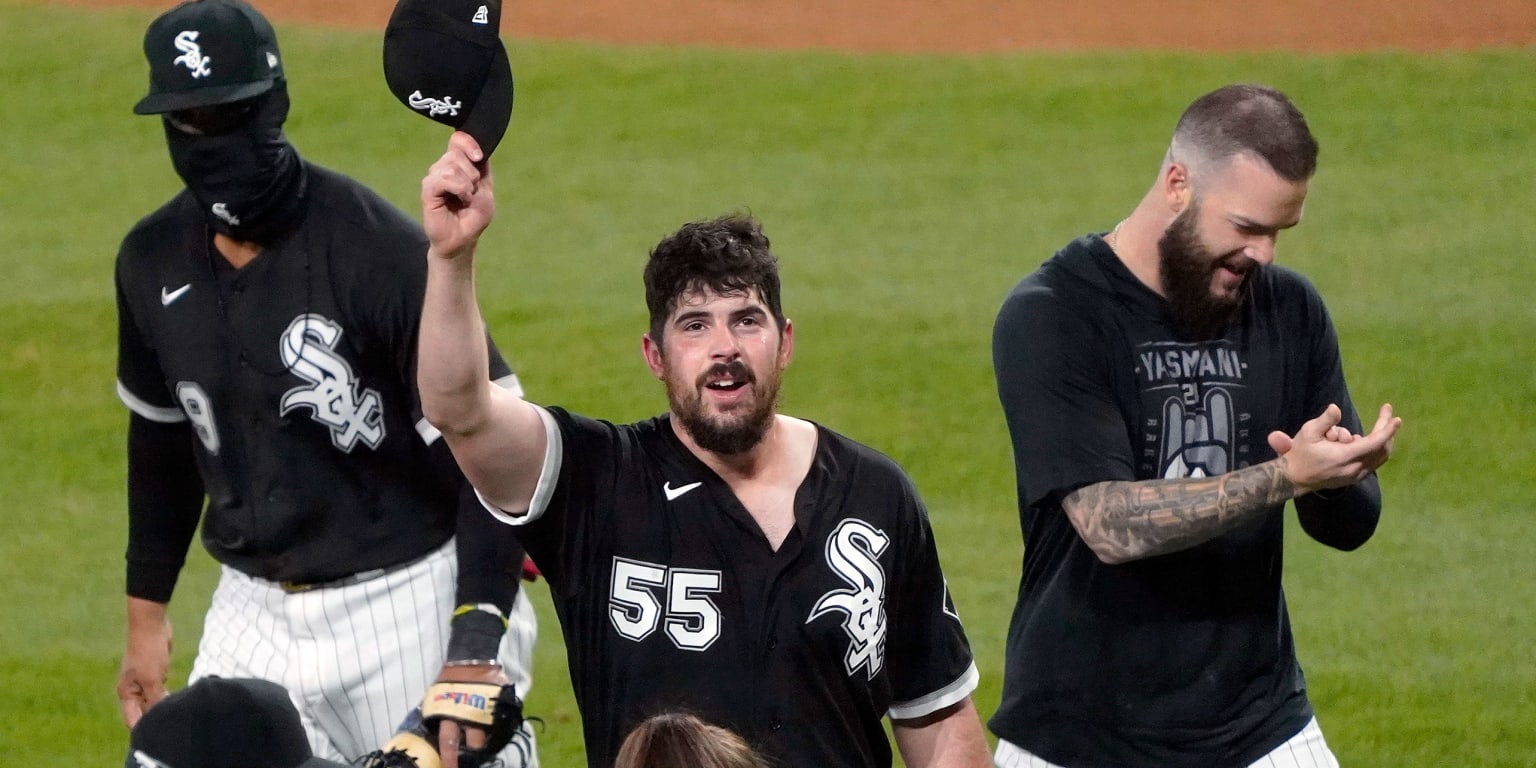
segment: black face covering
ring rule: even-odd
[[[214,229],[238,240],[266,245],[274,243],[300,222],[305,176],[302,162],[281,131],[290,106],[285,86],[281,83],[257,101],[249,121],[229,132],[216,135],[192,135],[177,128],[167,119],[163,121],[173,166],[199,204],[204,216]]]

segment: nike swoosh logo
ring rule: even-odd
[[[671,487],[669,480],[663,484],[663,491],[668,501],[674,500],[694,489],[702,485],[702,482],[695,482],[675,488]]]
[[[173,291],[169,291],[162,286],[161,297],[162,306],[168,306],[177,300],[191,289],[191,284],[187,283]]]

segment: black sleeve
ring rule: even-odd
[[[1343,551],[1351,551],[1361,546],[1373,535],[1380,517],[1381,495],[1378,479],[1374,473],[1360,483],[1338,490],[1306,494],[1295,499],[1298,519],[1304,531],[1318,542]]]
[[[993,337],[993,360],[998,392],[1012,441],[1021,507],[1034,506],[1090,484],[1107,480],[1135,480],[1134,457],[1124,418],[1114,396],[1102,352],[1104,343],[1082,314],[1082,307],[1073,307],[1049,289],[1026,281],[1007,298],[997,317]]]
[[[1299,523],[1307,534],[1324,545],[1347,551],[1361,547],[1374,533],[1381,513],[1381,493],[1377,477],[1373,474],[1362,482],[1346,488],[1303,495],[1295,500]],[[1307,402],[1301,418],[1307,420],[1320,415],[1329,403],[1337,404],[1342,411],[1341,424],[1356,434],[1362,431],[1361,419],[1354,406],[1346,383],[1336,332],[1322,299],[1313,286],[1303,278],[1309,333]]]
[[[164,603],[170,600],[200,516],[204,489],[195,461],[190,424],[186,423],[158,423],[136,414],[130,414],[128,432],[128,531],[126,589],[128,596]]]
[[[895,469],[901,489],[901,540],[897,549],[902,559],[892,573],[897,582],[889,598],[890,629],[886,637],[889,649],[892,695],[891,718],[903,720],[923,717],[964,699],[974,690],[979,679],[970,645],[949,591],[926,509],[909,478]]]

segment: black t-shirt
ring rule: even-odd
[[[1099,236],[1090,234],[1071,243],[1020,283],[1002,305],[994,332],[994,360],[1000,397],[1012,437],[1025,550],[1021,588],[1008,635],[1003,700],[989,727],[998,735],[1050,761],[1069,766],[1185,766],[1246,765],[1296,733],[1312,715],[1295,654],[1282,587],[1283,504],[1255,523],[1187,550],[1117,565],[1103,564],[1088,548],[1061,510],[1061,499],[1075,489],[1098,482],[1212,476],[1272,459],[1266,436],[1275,429],[1290,434],[1335,402],[1352,432],[1360,429],[1343,377],[1334,329],[1318,293],[1303,277],[1280,266],[1264,267],[1224,337],[1203,341],[1184,338],[1171,326],[1164,300],[1136,279]]]
[[[216,560],[254,576],[279,581],[321,582],[414,559],[443,544],[455,531],[459,480],[436,470],[427,445],[438,435],[423,419],[415,390],[415,347],[425,280],[426,238],[419,225],[370,190],[346,177],[309,163],[302,224],[237,271],[213,249],[211,233],[191,196],[185,191],[137,224],[121,245],[116,270],[119,329],[118,392],[126,404],[143,418],[166,423],[189,421],[196,436],[195,455],[208,497],[202,540]],[[509,379],[511,370],[492,347],[491,376]]]
[[[820,426],[814,463],[795,496],[795,525],[776,552],[727,484],[680,443],[666,415],[623,427],[551,409],[558,475],[541,487],[528,516],[517,521],[524,546],[548,579],[566,641],[571,679],[582,715],[589,766],[608,768],[627,732],[647,716],[682,709],[736,732],[783,766],[884,768],[893,759],[881,718],[917,718],[964,699],[979,680],[966,637],[949,597],[925,508],[909,480],[889,458]]]

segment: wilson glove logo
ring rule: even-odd
[[[852,589],[831,591],[819,598],[807,620],[807,624],[826,614],[836,611],[844,612],[843,628],[851,640],[844,660],[848,674],[852,676],[863,666],[869,679],[873,679],[883,665],[884,642],[887,628],[884,604],[885,591],[884,573],[878,559],[889,544],[889,538],[881,531],[861,520],[850,518],[842,521],[826,541],[825,557],[829,566]]]
[[[442,100],[423,96],[420,91],[416,90],[409,96],[408,103],[414,109],[427,111],[428,115],[435,116],[446,114],[457,117],[459,110],[462,106],[462,101],[455,102],[451,96],[445,96]]]
[[[173,59],[173,64],[185,66],[194,79],[211,75],[211,57],[203,55],[200,46],[196,41],[200,33],[192,30],[183,30],[174,39],[174,46],[183,54]]]
[[[372,389],[359,391],[357,380],[349,363],[334,352],[343,331],[338,324],[318,314],[308,313],[295,317],[280,340],[280,352],[284,363],[291,372],[311,383],[288,390],[282,397],[280,415],[286,415],[295,408],[306,407],[312,410],[311,419],[330,428],[332,441],[336,448],[349,453],[359,440],[373,448],[377,447],[387,433],[382,418],[381,397]]]
[[[459,691],[446,691],[437,694],[432,698],[433,702],[438,704],[447,703],[479,709],[487,709],[487,700],[484,695]]]

